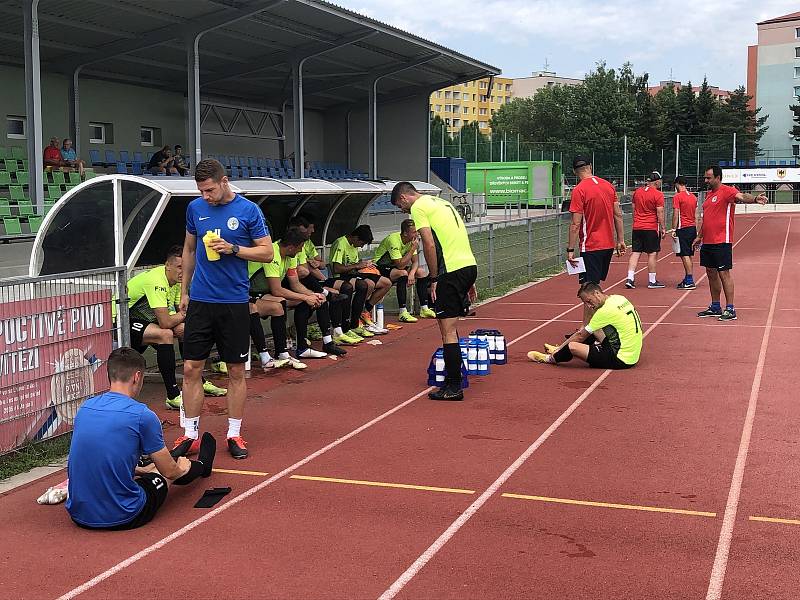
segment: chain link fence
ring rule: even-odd
[[[23,277],[0,280],[0,455],[11,451],[28,442],[38,441],[71,431],[77,409],[86,398],[109,387],[104,364],[117,339],[123,344],[128,344],[127,303],[122,301],[122,311],[115,308],[116,297],[125,299],[126,274],[123,267],[39,277]]]

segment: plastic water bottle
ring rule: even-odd
[[[444,384],[445,378],[445,363],[443,353],[443,349],[436,350],[435,359],[435,379],[436,385],[440,387]]]
[[[381,302],[375,306],[376,312],[376,317],[375,321],[377,326],[382,329],[384,328],[384,306]]]
[[[482,376],[490,374],[490,366],[488,345],[488,341],[479,339],[477,343],[477,374]]]
[[[467,371],[468,375],[478,375],[478,339],[470,339],[468,346]]]
[[[498,331],[495,335],[495,346],[496,364],[507,364],[507,352],[505,339],[503,335]]]

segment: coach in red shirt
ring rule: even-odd
[[[641,253],[647,254],[648,262],[648,288],[664,288],[664,284],[658,281],[656,277],[657,256],[661,248],[660,242],[665,233],[664,220],[664,196],[661,190],[661,174],[657,171],[653,171],[649,177],[646,185],[637,189],[633,195],[633,211],[632,252],[629,261],[627,279],[625,285],[627,289],[635,289],[634,276]]]
[[[614,249],[621,255],[626,252],[623,228],[623,217],[614,186],[607,181],[592,174],[591,159],[585,156],[577,156],[573,161],[573,171],[579,181],[572,191],[569,210],[572,214],[572,220],[569,231],[569,244],[567,250],[567,258],[570,263],[577,267],[575,256],[576,246],[580,244],[580,255],[584,260],[586,271],[579,275],[579,284],[590,282],[600,285],[606,278]],[[584,306],[584,324],[587,324],[591,316],[589,309]],[[616,230],[616,244],[614,235]]]
[[[700,246],[700,265],[706,268],[711,294],[711,304],[707,309],[698,313],[698,317],[716,317],[721,321],[737,320],[734,304],[734,281],[731,271],[733,267],[732,248],[734,233],[735,207],[736,202],[766,204],[767,198],[763,193],[757,196],[741,192],[735,187],[722,184],[722,170],[717,164],[707,168],[703,177],[708,189],[702,208],[702,215],[697,226],[699,233],[693,244],[694,248]],[[726,309],[722,311],[720,301],[722,289],[726,298]]]
[[[697,288],[693,278],[693,260],[694,250],[693,243],[697,236],[696,221],[697,197],[686,189],[686,179],[682,176],[677,176],[674,182],[675,192],[673,199],[673,215],[672,224],[673,236],[678,240],[679,250],[676,254],[682,261],[685,272],[684,280],[677,285],[677,289],[688,290]]]

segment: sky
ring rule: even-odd
[[[549,0],[332,0],[337,4],[410,32],[499,68],[504,76],[525,77],[549,64],[549,70],[566,77],[582,77],[603,59],[609,67],[617,67],[630,60],[636,73],[649,72],[651,84],[668,79],[699,84],[706,75],[710,84],[730,90],[746,83],[747,47],[757,42],[756,23],[797,11],[800,7],[797,0],[671,0],[635,3],[628,0],[573,0],[569,2]]]

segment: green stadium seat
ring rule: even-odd
[[[12,200],[20,201],[19,200],[25,201],[30,199],[25,195],[22,186],[17,186],[11,185],[13,186],[9,186],[10,195]]]
[[[87,180],[93,178],[97,176],[97,173],[92,169],[85,169],[84,172],[84,180]]]
[[[52,182],[55,184],[62,184],[66,183],[64,173],[61,171],[52,171],[51,174],[52,178]]]
[[[26,159],[21,159],[20,161],[22,165],[21,170],[29,171],[29,161]]]
[[[75,185],[80,184],[81,182],[81,178],[79,173],[74,171],[69,173],[68,174],[68,180],[70,184]]]
[[[11,180],[10,173],[6,171],[0,171],[0,186],[6,186],[11,185]]]
[[[28,185],[30,181],[29,173],[26,171],[17,171],[16,176],[17,184],[22,185]]]
[[[56,200],[60,198],[63,194],[59,185],[47,185],[47,196],[51,199]]]
[[[18,235],[22,234],[22,231],[19,219],[14,217],[7,217],[2,219],[5,231],[5,235]]]
[[[3,160],[4,165],[6,171],[11,172],[16,172],[18,169],[18,161],[15,159],[8,159],[8,158]]]
[[[0,160],[10,157],[10,153],[8,149],[4,146],[0,146]]]
[[[19,216],[25,216],[27,217],[36,215],[32,203],[29,201],[18,201],[17,206]]]
[[[11,210],[9,202],[6,198],[0,198],[0,217],[8,217],[12,216]]]
[[[42,224],[43,218],[42,216],[33,216],[28,218],[28,223],[31,233],[37,233]]]
[[[11,152],[10,154],[11,158],[22,160],[26,159],[27,157],[26,149],[22,147],[15,146],[11,148]]]
[[[46,215],[53,207],[55,203],[56,202],[45,200],[43,207],[43,215]]]

